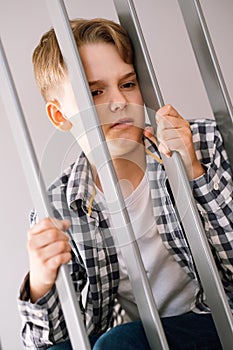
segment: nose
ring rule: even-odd
[[[122,110],[125,108],[127,104],[127,100],[123,93],[118,89],[114,89],[114,91],[112,91],[112,93],[110,97],[109,107],[111,112],[117,112]]]

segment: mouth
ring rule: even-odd
[[[124,118],[122,119],[121,119],[111,125],[111,129],[126,129],[134,125],[134,123],[133,119],[128,118]]]

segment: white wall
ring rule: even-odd
[[[50,21],[46,11],[45,0],[0,0],[0,33],[23,107],[26,119],[29,126],[39,160],[46,172],[45,177],[47,184],[74,156],[74,151],[66,153],[70,149],[71,141],[69,137],[54,131],[46,118],[42,99],[39,95],[33,79],[31,61],[31,54],[42,33],[50,28]],[[20,337],[20,321],[17,310],[16,301],[20,284],[28,265],[26,250],[26,233],[28,225],[28,213],[33,206],[9,126],[1,98],[0,101],[0,152],[1,206],[0,217],[2,225],[0,236],[1,248],[0,267],[1,277],[0,300],[0,333],[3,350],[17,350],[22,348]],[[178,5],[176,0],[134,0],[138,12],[165,101],[173,104],[185,118],[204,117],[211,117],[212,115],[187,36]],[[233,44],[232,38],[233,26],[232,18],[233,8],[233,0],[202,0],[203,9],[206,14],[209,27],[221,63],[224,76],[231,95],[233,95],[233,81],[232,66]],[[112,19],[117,19],[111,0],[87,0],[83,1],[66,0],[70,17],[106,17]],[[58,156],[62,161],[51,161]]]

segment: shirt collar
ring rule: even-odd
[[[86,208],[89,216],[91,215],[92,207],[96,191],[92,176],[90,165],[86,157],[82,151],[80,156],[74,164],[70,173],[69,179],[68,179],[66,192],[68,205],[73,209],[77,211],[77,201],[81,200]],[[162,160],[156,145],[149,140],[150,139],[145,138],[144,140],[146,155],[147,153],[147,162],[154,162],[154,160],[161,164]]]
[[[67,187],[66,192],[68,205],[73,209],[77,209],[77,201],[80,200],[86,204],[84,205],[88,208],[92,204],[93,198],[93,193],[95,193],[95,187],[93,182],[91,170],[90,165],[84,153],[81,153],[80,157],[76,161],[73,166],[67,183]]]

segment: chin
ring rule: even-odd
[[[123,139],[119,139],[118,137],[118,139],[107,141],[108,148],[111,156],[113,158],[118,158],[123,157],[130,154],[131,153],[133,153],[141,146],[142,142],[143,141],[140,142],[135,140],[122,138]]]

